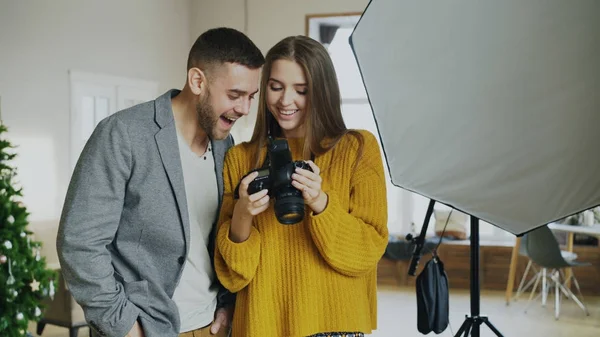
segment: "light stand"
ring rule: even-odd
[[[434,209],[435,201],[431,199],[429,203],[424,222],[423,226],[421,227],[421,231],[418,237],[414,238],[412,234],[408,234],[406,237],[406,241],[411,241],[414,245],[413,256],[410,263],[408,273],[409,275],[414,276],[421,257],[421,252],[424,246],[425,238],[429,222]]]
[[[480,259],[479,255],[480,251],[479,234],[479,219],[474,216],[470,216],[471,221],[470,244],[470,282],[471,316],[466,316],[465,320],[454,337],[465,337],[469,336],[480,337],[480,327],[482,323],[486,325],[499,337],[504,337],[499,331],[489,320],[487,316],[480,316],[480,280],[479,275]],[[408,272],[410,276],[415,276],[415,272],[421,256],[421,251],[423,247],[429,221],[434,208],[435,200],[430,200],[424,222],[420,234],[417,238],[413,238],[411,235],[407,235],[406,239],[415,242],[415,247]]]
[[[487,326],[497,335],[495,336],[504,337],[487,318],[489,317],[480,315],[480,283],[479,272],[480,260],[479,255],[480,251],[479,236],[479,219],[471,215],[470,254],[470,261],[471,265],[470,272],[470,285],[471,307],[471,316],[466,316],[463,324],[462,324],[455,337],[465,336],[466,337],[470,335],[474,337],[480,337],[480,327],[483,322]]]

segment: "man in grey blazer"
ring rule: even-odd
[[[62,214],[57,240],[57,248],[63,274],[76,301],[83,307],[86,319],[96,335],[116,337],[174,337],[182,333],[227,335],[233,308],[234,294],[227,293],[218,282],[213,269],[214,233],[223,186],[222,170],[225,153],[233,144],[229,131],[237,119],[248,114],[251,101],[258,90],[259,71],[265,61],[262,53],[243,33],[227,28],[216,28],[203,33],[193,45],[189,54],[186,83],[182,90],[171,90],[154,100],[118,112],[99,123],[82,152],[72,176]]]

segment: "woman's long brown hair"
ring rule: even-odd
[[[347,129],[341,113],[341,97],[334,65],[327,51],[322,44],[306,36],[291,36],[282,40],[268,51],[262,71],[256,123],[250,142],[256,146],[256,168],[261,165],[261,149],[266,145],[269,132],[272,137],[283,137],[282,131],[276,120],[271,114],[266,103],[267,85],[273,64],[276,60],[285,59],[295,62],[303,69],[307,83],[307,102],[305,108],[304,126],[306,131],[303,152],[303,160],[309,160],[312,153],[316,156],[322,155],[335,146],[340,139],[347,133],[353,134],[359,141],[359,158],[361,157],[364,140],[361,134],[354,130]]]

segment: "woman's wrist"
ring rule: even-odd
[[[328,203],[328,196],[326,192],[321,191],[320,195],[318,196],[316,201],[311,205],[310,206],[312,210],[315,215],[322,213],[326,208]]]
[[[232,219],[228,236],[230,240],[236,243],[241,243],[247,240],[251,234],[252,218],[245,218],[243,217],[239,218],[235,216]]]

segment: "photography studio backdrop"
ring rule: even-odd
[[[371,1],[350,38],[378,127],[393,184],[451,206],[517,235],[522,234],[545,224],[600,204],[600,19],[600,2],[592,0],[569,2],[558,0],[457,1],[453,2],[386,0]]]

